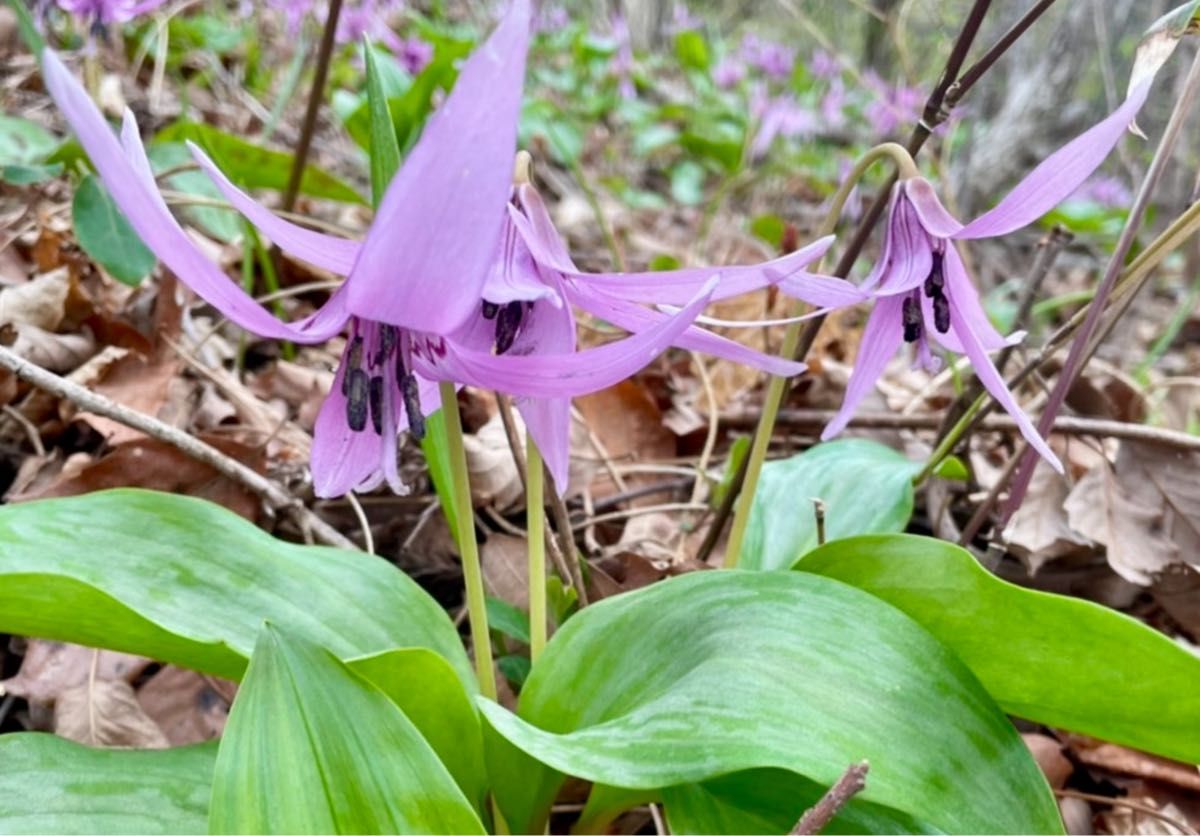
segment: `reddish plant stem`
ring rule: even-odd
[[[1180,97],[1177,101],[1149,168],[1140,186],[1135,200],[1099,287],[1091,303],[1083,324],[1073,339],[1066,361],[1037,425],[1038,432],[1044,436],[1050,431],[1071,387],[1094,349],[1091,340],[1100,322],[1106,304],[1138,232],[1152,194],[1159,181],[1173,150],[1200,86],[1200,52],[1193,61]],[[1001,531],[1020,506],[1028,490],[1036,463],[1037,452],[1029,448],[1023,456],[997,525]]]
[[[324,95],[342,4],[342,0],[330,0],[328,13],[319,49],[315,71],[300,136],[294,153],[293,164],[283,198],[282,207],[284,211],[292,211],[298,195],[316,124],[317,118]]]

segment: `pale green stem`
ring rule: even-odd
[[[547,614],[544,487],[544,469],[541,455],[531,434],[526,433],[526,504],[528,551],[528,603],[530,626],[530,652],[531,662],[537,661],[547,641]]]
[[[734,510],[734,517],[724,558],[724,568],[736,567],[743,543],[756,487],[789,379],[772,375],[748,460],[745,480]],[[818,235],[826,236],[834,230],[850,192],[873,164],[884,157],[893,161],[901,178],[909,178],[919,175],[911,156],[904,147],[896,143],[885,143],[869,150],[856,164],[836,193]],[[788,326],[779,356],[792,359],[798,346],[803,326],[803,322],[793,322]],[[803,313],[804,303],[797,303],[796,314]],[[814,268],[815,273],[820,271],[819,263]]]
[[[477,675],[481,693],[489,699],[496,700],[496,688],[480,558],[475,535],[467,465],[463,442],[462,426],[455,387],[452,382],[440,381],[439,389],[445,421],[447,448],[450,464],[455,505],[461,511],[455,516],[457,530],[454,534],[461,553],[469,622]]]

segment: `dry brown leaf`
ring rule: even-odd
[[[1012,552],[1020,558],[1031,575],[1037,572],[1046,561],[1074,553],[1089,545],[1089,540],[1071,527],[1064,505],[1070,491],[1066,478],[1056,472],[1043,461],[1038,461],[1025,498],[1005,529],[1004,536]]]
[[[45,331],[55,331],[62,322],[71,285],[70,275],[66,267],[60,267],[37,277],[23,284],[7,288],[0,292],[0,323],[10,323],[22,326],[32,325]]]
[[[312,430],[320,407],[331,387],[334,375],[331,371],[302,365],[284,360],[280,360],[250,381],[249,386],[252,392],[266,399],[281,398],[296,411],[298,424],[308,431]]]
[[[1194,476],[1200,463],[1196,454],[1143,442],[1122,441],[1114,466],[1101,464],[1088,473],[1073,489],[1066,503],[1069,522],[1075,530],[1106,546],[1108,561],[1117,572],[1132,582],[1148,586],[1158,574],[1177,562],[1200,565],[1200,486]]]
[[[464,436],[463,441],[470,481],[473,503],[478,506],[491,505],[501,511],[517,506],[523,501],[524,490],[500,415],[496,414],[483,425],[476,433]],[[525,429],[519,415],[514,410],[514,420],[523,458]]]
[[[21,667],[16,675],[0,682],[0,693],[9,693],[33,702],[48,704],[53,702],[64,692],[87,682],[92,675],[93,663],[96,679],[131,681],[142,673],[152,661],[143,657],[107,650],[99,650],[74,644],[38,639],[29,639]]]
[[[1115,744],[1096,740],[1082,735],[1070,734],[1066,736],[1067,743],[1079,762],[1090,767],[1103,769],[1119,774],[1157,781],[1191,792],[1200,792],[1200,767],[1172,760]]]
[[[528,600],[528,567],[527,542],[525,538],[499,533],[490,535],[480,548],[482,569],[485,585],[490,595],[519,608],[525,608]]]
[[[118,680],[97,680],[65,690],[59,697],[55,706],[55,733],[68,739],[91,746],[145,748],[167,748],[170,744],[165,734],[143,710],[129,684]]]
[[[168,665],[155,674],[138,690],[137,698],[146,715],[162,729],[171,745],[175,746],[201,742],[219,737],[224,729],[232,698],[238,688],[235,683],[204,676],[196,672]]]
[[[1075,769],[1064,753],[1062,743],[1047,735],[1032,733],[1022,733],[1022,738],[1052,788],[1061,788]]]
[[[43,368],[56,373],[66,373],[78,368],[96,353],[96,342],[90,332],[69,334],[58,334],[27,324],[19,327],[12,349],[18,355]]]
[[[105,367],[100,373],[98,380],[91,388],[96,392],[122,405],[141,413],[156,417],[168,399],[169,385],[178,373],[180,363],[172,357],[165,356],[149,359],[131,352]],[[104,416],[84,412],[77,417],[90,425],[114,446],[136,439],[145,438],[141,432]]]
[[[26,493],[12,499],[22,501],[58,496],[73,496],[116,487],[138,487],[205,498],[254,521],[258,519],[262,504],[255,494],[221,474],[209,465],[193,459],[169,444],[156,439],[143,438],[119,445],[111,453],[35,493]],[[224,437],[201,435],[202,440],[229,456],[257,470],[263,470],[264,458],[262,451]]]

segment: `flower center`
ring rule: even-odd
[[[352,335],[343,356],[342,394],[346,396],[346,423],[353,432],[364,432],[369,419],[374,433],[395,432],[398,412],[394,407],[396,394],[408,417],[409,431],[419,441],[425,434],[425,425],[419,399],[419,386],[415,375],[409,370],[411,357],[411,335],[393,326],[355,319],[352,323]]]

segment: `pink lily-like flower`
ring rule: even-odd
[[[1011,394],[987,353],[1023,339],[1022,332],[1005,338],[991,325],[953,242],[1000,236],[1030,224],[1070,195],[1095,171],[1127,129],[1149,93],[1149,80],[1136,87],[1116,111],[1044,160],[992,209],[964,226],[942,206],[930,182],[918,176],[899,181],[893,189],[881,257],[861,287],[877,299],[863,333],[858,357],[840,410],[821,435],[826,440],[842,432],[862,398],[872,388],[903,341],[916,346],[916,361],[932,371],[938,365],[930,350],[930,336],[946,350],[968,356],[982,385],[1013,418],[1029,444],[1059,472],[1063,467]]]
[[[179,278],[238,325],[261,336],[315,344],[348,328],[350,335],[331,391],[316,423],[312,465],[315,491],[323,497],[387,484],[402,491],[396,465],[397,434],[407,429],[419,436],[425,415],[441,407],[435,380],[483,386],[532,400],[526,415],[561,488],[565,487],[566,438],[563,408],[535,406],[533,400],[568,403],[570,397],[613,385],[639,369],[672,344],[716,347],[727,356],[753,358],[756,352],[689,326],[710,299],[775,283],[798,296],[808,286],[801,268],[828,246],[828,241],[768,265],[722,270],[723,291],[716,291],[715,270],[597,277],[593,296],[609,310],[608,320],[636,331],[635,336],[597,348],[574,353],[574,330],[564,286],[567,273],[578,273],[560,251],[561,276],[535,263],[527,236],[515,234],[523,214],[513,210],[511,177],[529,13],[527,2],[517,2],[496,31],[463,66],[458,82],[391,183],[363,243],[322,235],[283,221],[234,187],[197,148],[192,150],[233,204],[284,250],[315,265],[347,275],[347,280],[318,312],[293,324],[276,320],[195,248],[158,193],[135,123],[127,113],[119,143],[88,96],[51,51],[44,54],[45,83],[82,141],[100,176],[140,237]],[[855,288],[814,278],[814,300],[855,301],[863,297]],[[637,306],[619,293],[624,283],[651,302],[684,306],[673,315]],[[802,366],[756,355],[760,365],[780,373],[797,373]]]
[[[56,0],[58,7],[79,19],[92,31],[116,23],[124,23],[152,11],[163,4],[166,0]]]

